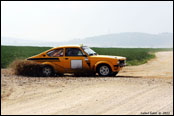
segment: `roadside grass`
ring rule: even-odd
[[[154,53],[156,52],[163,51],[171,51],[174,49],[172,48],[99,48],[93,47],[92,49],[98,53],[98,54],[103,55],[110,55],[119,56],[123,56],[127,58],[127,64],[130,65],[138,65],[146,63],[149,59],[151,59],[155,57]],[[31,56],[38,54],[47,50],[51,48],[52,47],[40,47],[22,46],[2,46],[1,44],[1,68],[5,68],[9,66],[14,60],[24,59]]]

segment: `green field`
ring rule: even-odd
[[[166,51],[173,50],[173,48],[138,48],[91,48],[99,54],[102,55],[111,55],[122,56],[127,57],[127,64],[130,65],[137,65],[145,63],[150,59],[155,57],[154,52],[162,51]],[[24,59],[31,56],[38,54],[51,48],[52,47],[38,47],[20,46],[1,46],[1,68],[6,68],[12,62],[17,59]]]

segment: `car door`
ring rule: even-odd
[[[48,58],[47,62],[52,62],[50,63],[54,64],[55,67],[54,67],[57,71],[64,72],[65,72],[64,65],[64,48],[58,48],[60,49],[55,49],[48,52],[47,53],[48,57],[47,60]]]
[[[89,70],[90,68],[89,64],[86,62],[87,58],[87,54],[86,56],[81,49],[77,48],[65,48],[65,55],[64,66],[67,72],[71,72],[83,70]]]

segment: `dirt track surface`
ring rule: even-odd
[[[33,77],[27,78],[29,77],[16,76],[12,74],[9,69],[1,69],[1,90],[2,88],[1,97],[1,114],[161,114],[173,114],[173,52],[156,52],[156,58],[143,65],[137,66],[126,67],[119,73],[117,77],[69,77],[71,76],[61,77],[39,78]]]

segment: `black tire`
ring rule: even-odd
[[[110,76],[112,73],[112,71],[109,65],[105,64],[101,64],[103,65],[99,65],[97,68],[97,72],[99,75],[100,76]]]
[[[46,77],[53,76],[54,75],[54,71],[52,67],[47,65],[45,66],[43,66],[42,69],[42,76]]]

